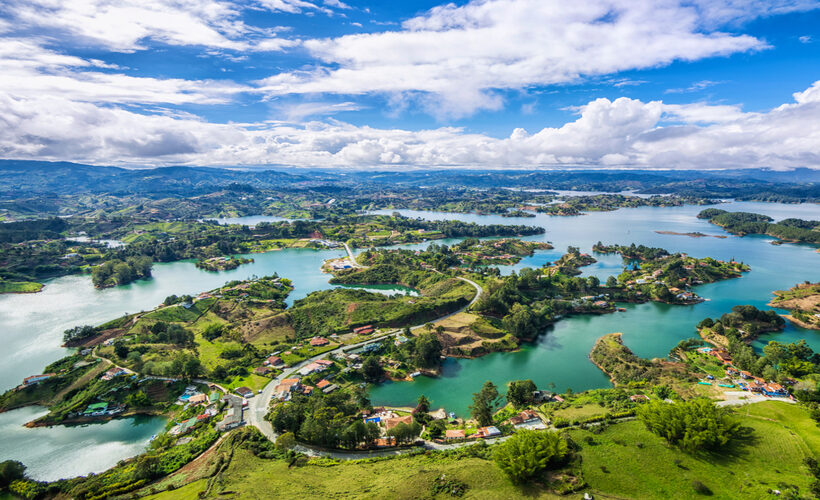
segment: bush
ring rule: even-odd
[[[709,496],[713,494],[712,490],[705,485],[701,482],[697,480],[692,480],[692,486],[695,492],[701,495],[705,495]]]
[[[717,449],[729,443],[741,430],[740,424],[730,417],[726,410],[718,407],[712,401],[705,399],[698,399],[691,401],[669,404],[657,401],[644,405],[637,410],[638,417],[650,431],[664,438],[670,443],[688,451],[707,450]]]
[[[568,444],[559,434],[552,432],[539,432],[527,430],[523,430],[516,433],[509,439],[498,446],[494,453],[493,458],[497,465],[516,483],[524,482],[540,472],[555,467],[561,463],[568,453]]]

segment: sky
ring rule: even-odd
[[[135,167],[175,165],[379,168],[651,168],[655,169],[820,168],[820,0],[480,0],[440,3],[432,1],[250,0],[3,0],[0,4],[0,158],[67,161]]]

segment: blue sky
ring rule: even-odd
[[[556,0],[510,0],[367,2],[332,0],[115,0],[9,0],[0,5],[0,157],[74,161],[135,166],[172,164],[367,168],[372,167],[677,168],[820,167],[820,38],[820,2],[809,0],[590,0],[572,3]]]

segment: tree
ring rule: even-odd
[[[659,401],[653,401],[638,408],[637,413],[638,419],[644,423],[648,430],[664,438],[670,443],[690,452],[705,449],[716,449],[725,445],[740,433],[741,429],[740,424],[733,419],[726,410],[715,405],[713,401],[703,398],[689,401],[672,403],[666,403]]]
[[[541,329],[542,325],[540,319],[529,306],[516,302],[512,307],[509,314],[503,317],[502,322],[505,329],[515,336],[520,338],[525,337],[533,337]]]
[[[606,284],[606,288],[614,288],[618,286],[618,282],[616,277],[611,275],[607,278]]]
[[[296,440],[295,435],[291,432],[285,432],[277,437],[275,444],[276,448],[283,451],[292,449],[296,444]]]
[[[527,379],[528,380],[519,380],[510,382],[506,396],[507,401],[511,403],[516,408],[520,408],[532,402],[534,398],[533,392],[537,390],[535,383],[531,380]]]
[[[478,393],[473,393],[473,402],[470,408],[471,415],[477,420],[480,425],[484,426],[491,425],[493,420],[492,418],[500,398],[497,388],[492,382],[487,381]]]
[[[376,356],[369,356],[363,361],[361,369],[364,379],[369,382],[376,382],[382,379],[383,374],[383,370]]]
[[[437,335],[429,332],[420,334],[415,340],[415,362],[417,366],[428,368],[440,366],[442,347]]]
[[[424,424],[428,422],[431,418],[428,413],[430,410],[430,403],[426,396],[422,394],[418,399],[416,408],[412,411],[414,421]]]
[[[127,345],[121,342],[114,345],[114,351],[115,355],[121,359],[126,359],[129,353],[129,349]]]
[[[421,426],[418,423],[414,422],[410,424],[400,423],[387,431],[387,434],[395,438],[398,444],[408,443],[418,436],[421,430]]]
[[[497,465],[516,483],[522,483],[544,470],[557,467],[568,454],[568,443],[556,432],[541,432],[529,430],[520,430],[496,448],[493,458]]]
[[[7,488],[12,481],[24,479],[26,467],[22,462],[11,460],[0,462],[0,490]]]

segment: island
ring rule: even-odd
[[[789,314],[785,316],[788,320],[801,327],[811,329],[820,330],[820,283],[805,282],[783,291],[774,291],[775,298],[770,301],[768,305],[778,308],[788,310]]]
[[[775,223],[773,218],[760,214],[744,212],[728,212],[724,210],[711,208],[701,211],[697,218],[706,219],[710,222],[723,228],[730,233],[742,236],[749,234],[758,234],[771,236],[779,239],[779,243],[786,242],[820,244],[820,221],[806,220],[795,218],[788,218]]]
[[[214,272],[230,270],[238,268],[241,265],[254,262],[254,259],[250,258],[238,257],[233,256],[229,257],[215,257],[198,260],[195,265],[198,268]]]

